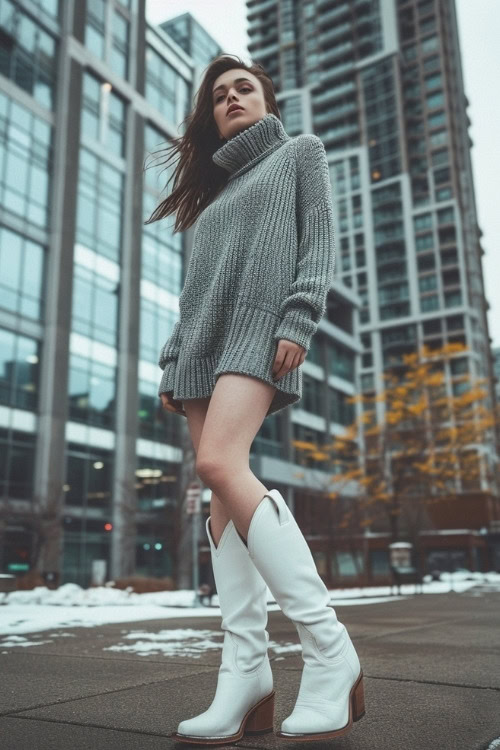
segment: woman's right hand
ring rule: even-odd
[[[162,403],[163,408],[173,413],[181,414],[186,416],[186,412],[183,408],[182,401],[173,399],[172,392],[167,393],[161,393],[160,396]]]

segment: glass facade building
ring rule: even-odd
[[[272,74],[280,110],[290,132],[313,132],[322,139],[329,159],[335,211],[337,263],[334,289],[348,287],[361,302],[354,332],[362,347],[353,382],[355,390],[372,397],[382,392],[384,368],[402,363],[403,354],[425,344],[434,349],[451,342],[465,345],[468,351],[444,368],[450,392],[458,394],[463,387],[458,374],[468,371],[472,378],[494,378],[481,265],[481,231],[478,226],[470,154],[468,102],[464,89],[454,0],[246,0],[250,54]],[[497,448],[493,436],[482,457],[484,472],[476,487],[485,505],[479,526],[488,526],[498,501]],[[331,413],[327,389],[323,394],[324,372],[319,370],[311,375],[322,394],[320,414]],[[329,343],[327,330],[319,330],[316,340],[319,361],[324,362]],[[342,395],[347,391],[337,378],[333,410],[342,419]],[[324,553],[325,573],[341,570],[327,552],[318,552],[318,563]],[[305,499],[301,519],[312,536],[315,531],[307,526],[309,500]],[[485,407],[492,408],[495,396],[491,384]],[[381,550],[377,550],[377,569],[381,570]],[[334,324],[339,313],[329,314],[327,319]],[[346,562],[346,571],[360,568]],[[471,522],[471,535],[476,533],[476,521]],[[316,438],[327,433],[323,424]]]
[[[158,354],[177,318],[185,239],[172,233],[172,222],[164,221],[144,227],[165,185],[155,169],[144,169],[153,150],[164,148],[189,110],[195,73],[194,64],[168,35],[145,22],[145,0],[36,0],[0,0],[0,570],[22,574],[35,563],[41,572],[54,572],[58,580],[90,584],[93,560],[106,560],[108,578],[134,572],[166,576],[172,573],[172,520],[177,501],[177,479],[182,460],[179,417],[168,419],[157,396],[159,379]],[[35,551],[41,538],[48,540],[38,558]]]

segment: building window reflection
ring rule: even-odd
[[[174,68],[159,55],[150,45],[146,47],[146,77],[145,98],[155,108],[171,123],[182,121],[186,114],[189,106],[189,84],[176,72]]]
[[[42,288],[44,257],[44,252],[42,246],[5,227],[0,227],[0,307],[18,315],[38,320],[42,317]]]
[[[121,243],[121,226],[123,191],[123,175],[116,169],[104,162],[84,147],[80,151],[80,159],[77,214],[77,224],[76,241],[119,263]]]
[[[30,410],[34,410],[37,406],[38,394],[39,343],[34,339],[0,328],[0,403],[10,407]]]
[[[40,11],[47,14],[53,19],[57,19],[59,15],[59,8],[60,0],[31,0],[32,3],[35,4]]]
[[[129,54],[130,24],[128,20],[119,9],[120,3],[115,9],[105,0],[87,0],[87,11],[85,31],[85,45],[91,53],[108,64],[113,71],[123,78],[128,78],[128,62]],[[106,44],[106,33],[107,29],[111,38],[109,48]]]
[[[87,14],[85,32],[85,45],[90,52],[101,59],[104,59],[105,47],[105,32],[106,4],[105,0],[88,0],[87,5]]]
[[[108,452],[93,447],[87,451],[80,446],[70,443],[67,456],[66,491],[65,498],[66,504],[72,506],[106,509],[110,508],[111,500],[112,466],[112,455]]]
[[[327,351],[328,371],[332,374],[354,383],[355,379],[354,353],[344,346],[334,341],[327,341]]]
[[[118,286],[116,282],[75,263],[74,285],[72,303],[72,330],[94,340],[99,341],[112,347],[116,347],[118,306]]]
[[[129,23],[119,11],[115,10],[113,14],[112,39],[110,58],[110,67],[120,76],[126,80],[128,77],[128,60],[129,38]]]
[[[46,228],[48,224],[49,175],[52,169],[52,130],[49,124],[34,115],[27,109],[0,93],[0,203],[3,208],[21,216],[34,224]]]
[[[69,382],[68,388],[69,392],[69,413],[71,420],[108,428],[112,428],[114,423],[115,407],[115,367],[88,358],[82,357],[72,353],[70,357]]]
[[[91,583],[92,563],[95,559],[105,560],[109,570],[110,531],[112,534],[111,515],[110,510],[111,504],[113,456],[110,452],[93,447],[89,449],[71,441],[68,445],[65,493],[65,503],[68,513],[64,519],[64,549],[63,558],[64,582],[73,581],[86,588]],[[70,515],[75,506],[79,511]]]
[[[399,127],[393,64],[392,59],[387,59],[370,66],[362,75],[365,104],[366,123],[368,140],[371,181],[376,182],[390,177],[401,172],[399,136]]]
[[[354,422],[355,417],[354,404],[349,403],[350,396],[349,395],[329,386],[330,421],[337,424],[348,426]]]
[[[35,99],[39,104],[53,111],[55,102],[56,50],[56,40],[49,34],[28,14],[9,0],[0,0],[0,73],[11,80]],[[46,10],[54,10],[54,3],[49,3]]]
[[[97,142],[111,152],[120,157],[124,155],[125,133],[125,103],[122,98],[113,92],[110,83],[101,81],[89,72],[85,71],[83,77],[81,124],[82,138]]]
[[[177,420],[168,419],[168,413],[163,410],[158,395],[158,388],[162,373],[158,365],[159,354],[164,343],[171,334],[178,317],[178,299],[181,289],[183,269],[182,233],[173,234],[174,220],[170,218],[143,226],[141,262],[141,283],[139,361],[140,416],[139,430],[142,437],[176,443]],[[171,166],[160,172],[155,166],[163,161],[163,149],[168,145],[166,136],[146,122],[144,133],[145,162],[143,204],[144,219],[148,218],[161,200],[161,192],[171,176]],[[142,362],[148,366],[141,367]]]
[[[33,496],[33,490],[35,435],[19,431],[0,428],[0,497],[21,500],[31,500]]]

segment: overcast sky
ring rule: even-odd
[[[470,103],[468,113],[471,123],[469,133],[473,143],[471,152],[479,226],[484,234],[480,241],[486,254],[482,258],[486,297],[490,305],[488,316],[490,334],[494,346],[500,346],[500,182],[500,147],[494,135],[500,121],[500,59],[498,43],[500,36],[500,0],[456,0],[465,92]],[[222,48],[224,53],[233,54],[250,63],[247,47],[247,35],[246,4],[243,0],[146,0],[149,23],[157,24],[185,12],[190,12]]]

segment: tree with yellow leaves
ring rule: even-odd
[[[436,350],[425,346],[418,351],[403,355],[400,361],[385,370],[385,389],[372,396],[360,394],[351,398],[350,403],[361,403],[361,415],[329,444],[321,446],[296,442],[295,447],[309,467],[316,459],[333,471],[323,492],[341,512],[329,512],[330,538],[349,532],[353,535],[369,526],[389,527],[391,540],[396,542],[403,531],[418,549],[419,531],[432,525],[431,505],[437,502],[452,501],[472,489],[476,494],[489,492],[498,499],[498,419],[487,378],[478,378],[467,371],[466,346],[453,343]],[[336,489],[330,492],[331,482]]]

